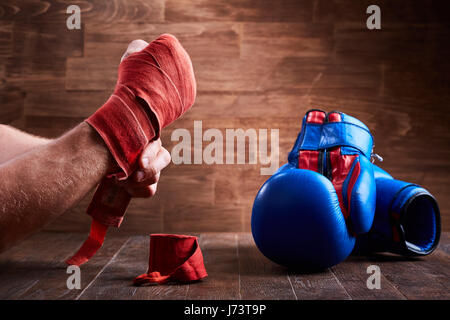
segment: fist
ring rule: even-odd
[[[145,198],[149,198],[155,195],[161,171],[170,163],[171,159],[170,153],[163,147],[162,147],[160,139],[150,142],[142,153],[139,160],[139,167],[128,179],[121,181],[117,180],[116,183],[125,189],[132,197]]]
[[[139,162],[139,169],[132,174],[129,178],[123,181],[116,181],[120,186],[124,187],[129,194],[133,197],[146,198],[152,197],[156,192],[161,170],[165,168],[170,163],[171,159],[169,152],[163,147],[162,147],[160,139],[152,142],[145,148],[140,157]],[[141,40],[133,40],[128,46],[126,51],[121,58],[121,62],[132,54],[140,51],[148,46],[148,42]]]

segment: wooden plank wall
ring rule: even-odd
[[[191,54],[198,83],[198,97],[194,108],[179,121],[168,127],[161,138],[169,151],[176,143],[170,141],[171,132],[178,127],[192,131],[194,120],[203,120],[203,129],[216,128],[225,133],[226,128],[280,129],[280,165],[284,160],[300,128],[300,120],[306,110],[312,107],[343,111],[359,118],[369,126],[375,135],[376,151],[384,157],[383,167],[398,178],[424,185],[437,197],[443,214],[444,229],[450,230],[450,191],[448,186],[450,174],[449,124],[450,80],[450,29],[447,2],[426,0],[373,1],[329,0],[234,0],[77,0],[71,1],[3,0],[0,5],[0,122],[12,124],[35,134],[52,137],[59,135],[96,110],[109,96],[114,86],[118,62],[128,43],[135,38],[149,40],[164,32],[174,33]],[[266,177],[260,175],[260,165],[171,165],[162,176],[157,197],[149,200],[133,200],[121,233],[233,231],[249,231],[253,198]],[[49,230],[88,231],[89,218],[82,213],[89,200],[89,195],[82,203],[49,226]],[[375,2],[382,9],[382,30],[370,31],[366,28],[366,7]],[[78,4],[82,10],[82,30],[68,30],[65,25],[66,9],[69,4]]]

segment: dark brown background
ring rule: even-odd
[[[450,158],[449,141],[450,31],[447,1],[423,1],[260,0],[160,0],[22,1],[2,0],[0,7],[0,121],[43,136],[56,137],[95,111],[109,96],[114,86],[119,59],[130,41],[139,38],[149,41],[163,32],[174,33],[192,56],[198,84],[198,97],[194,108],[180,120],[166,129],[162,141],[171,150],[170,134],[174,128],[192,129],[194,120],[203,120],[203,130],[210,128],[257,128],[280,129],[280,165],[284,162],[300,128],[300,119],[309,107],[343,111],[357,117],[367,124],[375,136],[376,152],[384,157],[383,167],[397,178],[421,184],[436,195],[442,211],[445,230],[450,230],[449,189]],[[172,164],[162,175],[157,198],[133,201],[120,233],[235,231],[249,231],[253,198],[266,177],[259,174],[259,165],[188,165],[176,166]],[[83,214],[88,198],[51,225],[47,229],[87,232],[90,218]],[[65,27],[66,7],[77,3],[82,9],[82,30],[70,30]],[[366,9],[371,3],[381,6],[382,30],[369,31],[366,27]]]

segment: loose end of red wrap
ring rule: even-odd
[[[75,254],[75,255],[65,261],[69,265],[75,265],[80,266],[86,262],[100,249],[103,244],[106,234],[108,228],[109,227],[93,219],[92,222],[89,236],[80,248]]]
[[[164,276],[159,273],[161,272],[154,272],[150,273],[146,273],[139,276],[134,279],[133,284],[137,286],[139,286],[149,284],[163,284],[169,281],[171,276],[170,275],[166,275]]]

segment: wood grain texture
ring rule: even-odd
[[[331,269],[347,292],[353,299],[388,299],[390,300],[405,299],[402,293],[393,285],[390,282],[385,275],[385,269],[383,264],[373,264],[379,267],[381,272],[380,289],[368,289],[366,282],[371,274],[367,274],[367,269],[372,263],[367,262],[365,258],[351,257],[349,259],[331,268]]]
[[[381,9],[383,16],[383,21],[392,22],[404,21],[406,23],[423,23],[433,21],[443,21],[443,14],[439,11],[447,7],[445,4],[439,1],[430,0],[405,2],[397,1],[381,0],[376,3]],[[343,21],[350,21],[354,22],[358,21],[361,25],[365,25],[365,19],[361,20],[361,16],[365,17],[366,8],[374,3],[369,0],[364,0],[356,2],[351,2],[347,0],[335,0],[331,1],[323,0],[316,0],[314,8],[314,21],[332,21],[336,22]]]
[[[278,300],[335,299],[339,300],[398,299],[449,299],[450,276],[449,271],[450,256],[448,252],[450,238],[448,233],[443,234],[439,248],[429,256],[418,258],[408,258],[386,253],[369,256],[352,256],[337,266],[315,273],[306,273],[296,272],[275,264],[263,256],[256,247],[250,233],[212,233],[192,234],[198,236],[208,277],[198,282],[183,284],[174,282],[161,285],[153,285],[136,287],[131,284],[135,277],[146,272],[148,265],[149,236],[137,236],[123,237],[116,232],[110,233],[104,245],[93,259],[81,267],[82,290],[68,290],[66,284],[68,275],[63,261],[79,246],[83,238],[82,234],[46,232],[37,234],[0,255],[0,299],[51,299],[154,300],[231,299]],[[381,273],[381,289],[368,289],[366,283],[369,276],[366,268],[371,265],[379,266]]]
[[[98,299],[102,300],[129,299],[184,299],[189,286],[178,285],[156,286],[139,287],[133,286],[133,281],[135,277],[146,272],[148,267],[149,236],[136,236],[128,239],[128,240],[113,259],[106,265],[104,270],[94,282],[81,293],[79,299],[85,300]]]
[[[66,271],[67,266],[63,261],[57,268],[50,267],[43,272],[39,281],[25,292],[15,298],[30,300],[69,300],[76,299],[81,292],[78,290],[70,290],[67,286],[67,280],[70,275]],[[95,278],[102,269],[121,247],[127,239],[126,237],[114,237],[108,236],[105,243],[96,255],[92,258],[88,264],[81,267],[81,290],[89,285]],[[63,241],[64,247],[61,253],[65,255],[64,259],[69,258],[81,245],[85,239],[86,235],[77,234],[72,236],[69,240]],[[56,255],[58,252],[53,251],[46,253]]]
[[[116,21],[123,22],[159,22],[164,21],[164,0],[154,0],[150,1],[140,0],[89,0],[81,1],[77,0],[69,2],[63,1],[23,0],[3,0],[0,6],[0,20],[23,22],[25,23],[55,21],[64,23],[68,16],[66,12],[68,6],[74,4],[80,7],[82,16],[87,22],[92,21],[107,23]]]
[[[38,233],[4,253],[0,257],[0,281],[2,289],[0,293],[0,299],[22,299],[31,300],[54,299],[75,299],[80,292],[77,290],[68,290],[66,282],[69,276],[66,271],[67,266],[64,261],[76,251],[85,239],[86,235],[80,234],[50,233]],[[96,256],[82,270],[81,285],[83,289],[88,285],[120,247],[127,238],[117,237],[108,238],[108,240]]]
[[[25,92],[18,87],[8,86],[0,89],[0,106],[1,104],[0,113],[0,117],[2,120],[2,122],[7,124],[12,122],[22,117],[24,110]]]
[[[0,3],[0,123],[12,124],[31,133],[56,138],[90,115],[107,100],[115,85],[119,61],[129,42],[135,39],[151,40],[165,32],[176,35],[191,56],[198,84],[198,93],[195,105],[185,116],[162,131],[162,142],[170,151],[178,142],[170,140],[173,130],[184,128],[193,133],[193,122],[202,120],[203,130],[218,129],[224,134],[227,128],[280,130],[279,165],[283,164],[300,128],[300,119],[309,108],[338,110],[357,117],[368,125],[375,137],[375,151],[386,160],[380,165],[396,178],[420,184],[436,196],[440,206],[444,230],[450,230],[450,154],[448,143],[450,138],[448,106],[450,102],[450,29],[447,14],[449,6],[445,1],[421,0],[378,1],[382,14],[382,30],[369,31],[366,27],[366,10],[372,1],[330,0],[281,1],[219,0],[87,0],[69,2],[81,6],[81,30],[67,30],[66,25],[68,1],[5,0]],[[145,234],[152,232],[250,231],[251,208],[255,194],[267,177],[260,174],[261,163],[240,165],[198,164],[172,166],[163,173],[156,198],[133,201],[121,231],[125,234]],[[53,231],[86,232],[90,221],[84,213],[88,198],[47,228]]]
[[[283,0],[275,2],[268,0],[263,0],[255,2],[250,0],[239,0],[235,1],[217,0],[213,1],[203,0],[166,0],[166,20],[170,22],[181,21],[208,21],[212,20],[227,21],[262,21],[266,22],[281,21],[311,21],[313,6],[313,0],[308,0],[299,2],[294,0]]]
[[[227,299],[231,300],[240,299],[239,274],[238,253],[238,238],[237,234],[229,233],[225,234],[209,233],[200,235],[199,244],[203,254],[205,266],[209,276],[203,281],[191,285],[188,292],[187,299],[208,299],[212,300]]]
[[[174,33],[186,49],[196,65],[197,59],[207,56],[223,56],[233,58],[239,58],[240,52],[240,31],[241,27],[238,23],[230,22],[215,22],[193,23],[183,22],[181,23],[110,23],[106,28],[104,23],[86,23],[86,32],[84,54],[85,57],[110,57],[112,56],[121,57],[124,51],[131,39],[144,39],[149,42],[164,33]]]
[[[0,259],[1,271],[0,276],[1,288],[0,299],[15,299],[26,293],[38,284],[43,274],[47,273],[49,269],[60,269],[61,272],[66,273],[62,268],[63,264],[63,259],[68,256],[70,248],[66,248],[66,243],[74,236],[67,234],[56,234],[44,233],[32,237],[23,242],[18,246],[12,248],[6,252],[1,254]]]
[[[14,47],[14,55],[24,56],[28,58],[33,56],[56,57],[75,57],[83,55],[84,47],[84,29],[75,29],[68,32],[67,28],[60,23],[50,22],[41,22],[37,23],[15,23],[13,31]]]
[[[146,243],[148,243],[148,237],[137,237],[129,238],[124,244],[116,253],[114,257],[104,266],[104,271],[80,293],[79,299],[85,300],[87,299],[92,300],[131,299],[136,292],[137,288],[132,285],[133,279],[141,273],[145,273],[148,261],[146,261],[144,248]]]
[[[438,246],[439,249],[448,255],[450,255],[450,234],[447,232],[445,232],[441,234],[441,237],[440,242]]]
[[[420,259],[410,259],[387,254],[382,254],[369,258],[370,262],[379,266],[382,274],[391,284],[389,285],[396,288],[407,299],[429,299],[433,300],[438,299],[448,299],[449,296],[448,291],[448,277],[444,280],[437,274],[424,273],[420,265]],[[433,255],[422,258],[427,265],[433,259]],[[448,268],[449,259],[447,257],[443,262],[442,268]]]
[[[11,22],[1,20],[0,23],[0,59],[12,56],[14,51],[13,49],[14,45],[13,44],[13,23]]]
[[[330,270],[326,270],[322,272],[306,274],[302,274],[290,272],[289,277],[296,296],[298,300],[318,300],[322,299],[333,300],[350,300],[352,297],[343,285],[340,279]]]
[[[244,233],[238,235],[239,274],[240,278],[240,297],[245,300],[261,299],[278,300],[295,300],[297,297],[292,286],[291,279],[287,274],[286,269],[270,261],[262,255],[256,247],[251,234]]]

